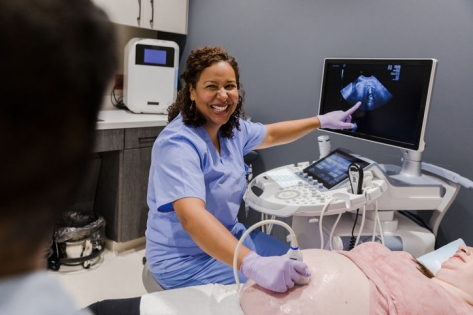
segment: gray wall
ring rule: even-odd
[[[473,0],[396,0],[291,0],[190,0],[189,32],[183,57],[184,61],[191,49],[207,45],[223,46],[240,62],[242,81],[246,89],[247,113],[255,121],[270,123],[283,120],[303,118],[317,113],[318,106],[323,58],[328,57],[423,57],[435,58],[439,60],[426,135],[426,149],[423,155],[423,161],[444,167],[473,180],[473,149],[471,138],[473,134],[473,78]],[[440,246],[461,236],[468,243],[473,245],[473,191],[462,188],[456,200],[443,220],[437,241]],[[317,131],[294,143],[261,151],[261,156],[267,169],[295,162],[313,160],[318,156],[317,136],[324,133]],[[343,147],[375,160],[379,163],[400,164],[401,159],[400,150],[330,134],[332,147]]]

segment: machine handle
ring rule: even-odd
[[[468,189],[473,189],[473,182],[470,180],[458,174],[444,168],[431,164],[423,162],[422,161],[422,166],[421,164],[422,169],[436,175],[455,183],[459,184]]]
[[[137,19],[138,26],[140,26],[141,18],[141,0],[138,0],[139,8],[138,12],[139,12]]]
[[[152,27],[153,29],[154,17],[154,0],[150,0],[151,6],[151,18],[149,22],[150,22],[151,29]]]
[[[156,137],[140,137],[138,140],[140,144],[144,144],[153,142],[158,138]]]

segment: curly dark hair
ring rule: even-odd
[[[240,131],[239,117],[245,118],[244,105],[244,90],[240,78],[239,67],[235,58],[227,53],[225,49],[218,47],[207,46],[205,47],[192,50],[186,62],[186,68],[180,77],[185,83],[184,87],[178,92],[176,100],[168,109],[168,122],[170,122],[181,113],[183,118],[183,122],[187,125],[197,127],[202,126],[206,121],[204,116],[197,110],[196,106],[191,106],[192,102],[190,98],[190,88],[195,88],[198,81],[203,70],[217,62],[224,61],[231,65],[235,72],[236,80],[239,96],[237,107],[227,123],[220,128],[221,136],[230,138],[233,137],[233,127]]]

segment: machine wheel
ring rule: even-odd
[[[58,271],[60,267],[60,264],[57,262],[53,260],[49,260],[48,263],[49,269],[53,270],[54,271]]]
[[[84,269],[89,269],[91,265],[91,261],[89,260],[85,261],[84,261],[82,265]]]

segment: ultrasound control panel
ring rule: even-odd
[[[366,171],[376,164],[375,162],[355,156],[341,149],[337,149],[325,157],[313,163],[302,163],[280,167],[261,174],[252,180],[249,185],[244,197],[246,203],[252,208],[260,212],[283,217],[295,214],[300,215],[318,215],[323,211],[327,211],[331,214],[341,213],[361,207],[378,197],[388,188],[384,180],[372,180],[371,187],[366,193],[359,195],[352,194],[348,179],[348,166],[353,162],[358,162]]]

